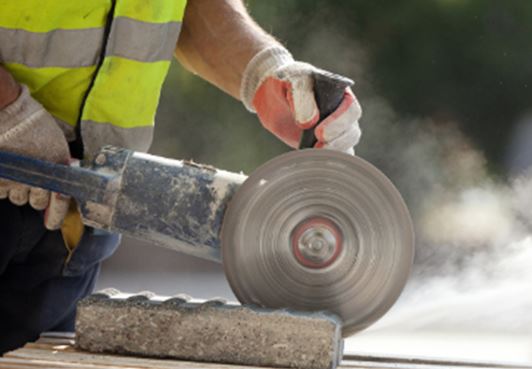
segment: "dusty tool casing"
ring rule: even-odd
[[[96,156],[88,169],[108,179],[105,191],[99,191],[101,195],[80,203],[80,208],[85,224],[98,228],[118,232],[181,252],[209,260],[220,261],[220,240],[219,236],[224,212],[230,199],[247,177],[243,174],[233,173],[188,161],[173,160],[113,147],[105,147]]]
[[[246,178],[244,174],[232,173],[187,161],[174,160],[109,146],[102,148],[92,161],[76,167],[47,162],[7,152],[0,152],[0,177],[71,196],[77,201],[84,224],[97,228],[121,233],[181,252],[209,260],[220,261],[220,241],[219,236],[224,212],[231,197]]]

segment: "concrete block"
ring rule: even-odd
[[[322,312],[297,312],[285,310],[273,310],[227,303],[221,300],[195,301],[184,295],[162,300],[148,293],[127,297],[115,290],[101,292],[85,298],[78,305],[76,324],[76,348],[92,352],[102,352],[182,359],[187,360],[262,366],[317,369],[335,369],[341,359],[343,346],[340,321],[335,315]]]

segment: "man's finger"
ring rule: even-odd
[[[339,151],[346,152],[358,143],[361,135],[360,129],[357,124],[350,127],[350,129],[345,132],[339,137],[331,141],[324,144],[323,148]]]
[[[21,184],[13,184],[10,188],[8,197],[11,202],[16,205],[20,206],[24,205],[28,203],[29,194],[29,190],[30,190],[29,186]]]
[[[342,136],[355,125],[358,126],[358,121],[361,116],[361,108],[356,99],[350,90],[346,88],[346,93],[344,94],[344,98],[337,110],[330,115],[323,121],[319,125],[316,129],[315,133],[318,140],[324,143],[330,142]]]
[[[9,194],[9,190],[12,184],[10,181],[2,179],[0,179],[0,199],[4,199],[8,198]]]
[[[32,207],[36,210],[44,210],[48,206],[50,197],[50,192],[46,190],[39,188],[35,187],[31,187],[30,189],[29,198],[29,202]]]
[[[296,73],[287,80],[289,82],[288,101],[294,118],[299,127],[305,129],[312,128],[319,119],[319,111],[315,99],[313,87],[314,81],[310,74]]]
[[[49,230],[56,230],[60,228],[66,215],[68,211],[71,197],[56,193],[51,193],[50,198],[49,205],[45,212],[45,220],[44,218],[45,227]]]
[[[349,148],[349,149],[345,151],[345,153],[350,155],[353,156],[355,155],[355,152],[354,147],[353,147]]]

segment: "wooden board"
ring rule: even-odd
[[[74,342],[72,336],[58,335],[44,336],[35,343],[28,343],[23,348],[7,353],[0,360],[0,369],[114,369],[243,369],[244,367],[235,365],[193,362],[176,360],[156,359],[105,354],[94,354],[76,350],[73,346]],[[444,368],[465,369],[491,368],[522,369],[532,369],[532,367],[487,363],[447,361],[414,358],[378,357],[347,355],[338,369],[436,369]],[[252,369],[259,369],[255,367],[245,367]]]

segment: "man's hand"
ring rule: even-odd
[[[256,112],[263,125],[267,129],[291,147],[297,148],[303,130],[315,126],[319,119],[319,112],[314,96],[314,85],[313,74],[317,69],[309,64],[294,61],[290,53],[281,47],[275,46],[262,51],[255,56],[249,63],[244,73],[241,88],[241,98],[248,110]],[[316,147],[321,147],[354,154],[353,147],[358,143],[361,133],[358,122],[361,116],[361,108],[351,89],[347,88],[342,102],[337,110],[319,124],[314,131],[318,140]]]
[[[54,119],[38,102],[33,99],[25,86],[20,87],[15,83],[9,83],[8,72],[0,67],[0,86],[4,96],[16,96],[15,100],[3,107],[0,111],[0,150],[58,163],[68,164],[70,157],[68,144],[63,133],[56,123]],[[49,229],[59,229],[68,209],[70,199],[58,194],[51,194],[45,190],[5,180],[0,180],[0,198],[7,198],[16,205],[24,205],[28,203],[37,210],[45,210],[45,226]],[[19,89],[20,95],[9,93],[8,88],[15,88]]]
[[[4,109],[7,106],[16,100],[20,93],[21,89],[19,85],[8,71],[6,71],[0,64],[0,110]]]

